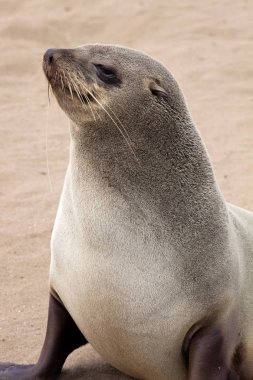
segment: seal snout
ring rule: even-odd
[[[67,54],[69,57],[68,49],[57,49],[49,48],[45,53],[43,59],[43,68],[48,80],[52,79],[57,69],[58,62],[57,61],[61,58],[65,57]],[[57,62],[57,66],[56,64]]]
[[[43,61],[46,65],[51,66],[60,58],[67,58],[65,57],[71,58],[73,54],[72,51],[72,49],[62,49],[50,48],[45,52]]]
[[[49,48],[45,53],[43,59],[43,69],[46,76],[49,81],[51,80],[54,75],[54,71],[55,66],[54,64],[59,56],[60,58],[59,49],[55,49]]]
[[[55,49],[49,48],[44,55],[44,61],[47,65],[51,65],[53,63],[54,59],[54,54],[57,49]]]

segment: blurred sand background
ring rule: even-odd
[[[0,115],[1,137],[0,163],[1,183],[0,193],[1,227],[0,290],[0,360],[29,363],[37,359],[43,340],[47,316],[48,290],[48,271],[50,255],[50,237],[68,158],[68,121],[53,99],[48,109],[47,86],[41,67],[42,56],[48,47],[74,47],[81,44],[98,42],[123,44],[146,52],[164,63],[173,73],[181,85],[194,119],[208,148],[215,170],[218,181],[227,201],[253,210],[253,0],[142,0],[132,1],[108,0],[53,0],[0,0],[0,35],[1,47],[0,70]],[[105,365],[91,349],[87,347],[73,353],[66,363],[64,379],[111,379],[126,378]],[[46,152],[46,134],[48,163],[51,181],[51,187],[48,175]]]

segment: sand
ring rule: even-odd
[[[208,148],[218,181],[226,200],[246,208],[253,210],[253,6],[252,0],[204,0],[183,0],[179,1],[153,0],[126,1],[112,0],[61,1],[57,0],[13,0],[0,2],[0,24],[1,46],[0,72],[1,80],[0,94],[1,156],[0,164],[1,182],[0,194],[1,220],[0,292],[1,296],[0,321],[0,360],[27,363],[33,362],[37,359],[43,340],[46,322],[48,297],[48,271],[50,256],[50,237],[68,159],[68,120],[53,100],[48,108],[47,87],[41,67],[43,52],[50,47],[72,47],[86,43],[98,42],[123,44],[146,52],[160,60],[172,71],[182,87],[193,117]],[[103,364],[90,346],[73,353],[67,361],[62,379],[107,379],[126,378]]]

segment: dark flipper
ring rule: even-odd
[[[240,376],[240,370],[235,368],[233,361],[233,354],[231,358],[231,348],[225,341],[221,327],[211,326],[199,330],[193,334],[189,333],[190,338],[186,336],[185,340],[185,344],[187,347],[183,346],[183,354],[188,371],[188,380],[240,380],[247,379]]]
[[[50,294],[49,307],[47,329],[44,344],[37,364],[33,365],[19,365],[8,363],[0,363],[0,380],[15,380],[54,379],[61,371],[63,365],[68,355],[77,348],[87,343],[87,341],[80,331],[64,306]]]

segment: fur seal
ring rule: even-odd
[[[1,373],[9,379],[49,378],[60,373],[64,362],[70,352],[89,341],[100,354],[112,365],[133,377],[148,380],[253,380],[253,295],[252,291],[253,283],[253,214],[225,202],[217,184],[208,155],[189,113],[179,86],[166,68],[147,55],[127,48],[109,45],[86,45],[75,49],[50,49],[45,53],[43,65],[46,76],[60,106],[71,120],[71,137],[70,160],[52,236],[51,249],[50,283],[51,289],[47,333],[38,363],[34,366],[0,365]]]

